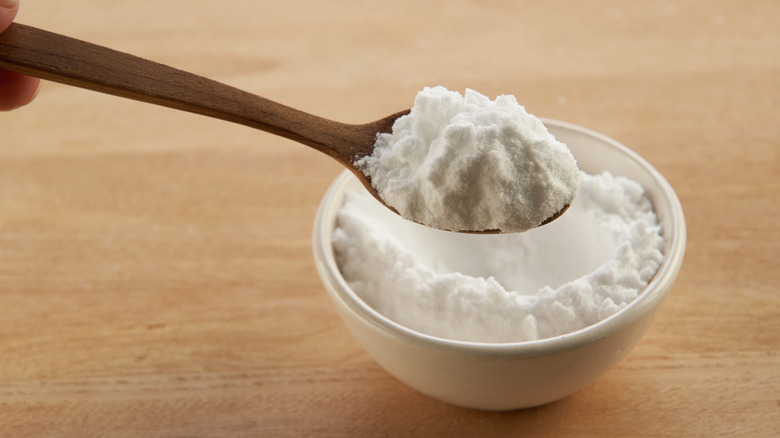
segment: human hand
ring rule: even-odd
[[[15,109],[24,105],[33,100],[37,93],[40,83],[39,79],[13,72],[4,70],[0,70],[0,111],[5,111]],[[4,31],[10,26],[18,11],[19,7],[19,0],[0,0],[0,32]]]

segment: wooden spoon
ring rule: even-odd
[[[318,117],[209,79],[131,55],[29,26],[14,23],[0,35],[0,68],[87,89],[195,113],[252,127],[302,143],[334,158],[351,171],[374,197],[387,206],[364,173],[355,167],[354,162],[361,158],[372,154],[377,133],[391,132],[392,125],[398,117],[408,114],[408,109],[370,123],[357,125],[341,123]],[[545,222],[552,221],[566,210],[567,206]],[[487,230],[493,234],[499,230]]]

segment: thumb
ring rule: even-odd
[[[0,32],[1,32],[7,29],[13,21],[18,11],[19,7],[19,0],[0,0]]]
[[[0,70],[0,111],[4,111],[14,109],[24,105],[32,100],[36,95],[40,85],[39,79],[4,70]],[[10,26],[18,11],[19,5],[19,0],[0,0],[0,32],[4,31]]]

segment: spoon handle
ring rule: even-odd
[[[195,113],[252,127],[303,143],[343,161],[342,153],[338,149],[343,141],[341,134],[349,137],[352,126],[321,118],[209,79],[141,58],[104,47],[14,22],[8,29],[0,34],[0,68],[87,89]]]

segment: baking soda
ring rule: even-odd
[[[566,213],[551,223],[521,234],[473,235],[437,230],[404,220],[390,211],[364,191],[348,192],[337,216],[337,225],[332,238],[337,262],[343,276],[353,290],[371,307],[393,321],[422,333],[447,339],[488,343],[524,342],[567,334],[596,323],[626,307],[650,281],[661,264],[663,238],[650,202],[637,182],[607,173],[593,176],[580,171],[577,199]]]
[[[521,232],[536,227],[560,211],[571,202],[577,190],[578,172],[576,161],[566,146],[551,135],[539,119],[526,112],[513,96],[499,96],[494,101],[473,90],[466,90],[465,95],[438,86],[419,91],[410,113],[396,120],[391,134],[379,134],[373,154],[355,162],[356,166],[368,176],[381,198],[404,218],[439,229],[460,231],[501,230],[505,232]]]

